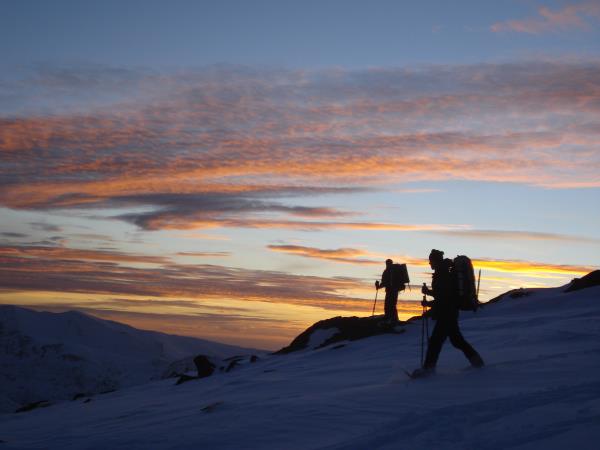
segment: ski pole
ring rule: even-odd
[[[372,312],[372,316],[374,316],[375,308],[377,300],[378,290],[379,289],[376,289],[376,293],[374,303]]]
[[[479,292],[481,277],[481,269],[479,269],[478,278],[477,288],[476,295],[477,301],[479,296]]]

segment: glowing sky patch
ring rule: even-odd
[[[245,2],[204,4],[183,0],[177,6],[148,2],[142,14],[125,14],[120,3],[109,1],[83,6],[58,1],[31,8],[13,1],[0,16],[0,261],[0,302],[58,309],[76,308],[96,315],[164,331],[202,336],[239,344],[275,347],[317,320],[334,315],[369,315],[374,293],[373,281],[380,277],[387,257],[408,264],[412,287],[401,295],[401,317],[419,313],[420,285],[431,278],[427,257],[431,248],[443,249],[448,258],[467,253],[482,272],[481,298],[486,300],[516,286],[558,286],[599,267],[600,226],[600,9],[597,1],[503,2],[476,9],[464,2],[411,4],[383,1],[376,7],[359,2],[262,2],[263,8],[249,8]]]

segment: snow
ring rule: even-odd
[[[64,449],[150,449],[154,448],[265,449],[483,449],[597,449],[600,438],[600,286],[565,294],[559,289],[538,289],[523,298],[506,298],[475,313],[465,313],[461,318],[462,332],[488,363],[484,369],[464,370],[468,363],[462,354],[446,342],[439,361],[436,377],[409,381],[401,369],[414,369],[419,363],[421,322],[408,323],[405,334],[387,334],[312,350],[268,356],[233,371],[175,386],[173,380],[157,381],[97,396],[87,403],[82,400],[62,403],[25,413],[0,415],[0,449],[35,448]]]
[[[41,400],[71,399],[77,393],[97,393],[148,382],[153,379],[158,379],[171,367],[178,366],[173,362],[186,358],[192,366],[191,357],[201,354],[221,358],[247,352],[246,349],[198,339],[140,330],[115,322],[99,319],[74,311],[62,313],[38,312],[13,306],[0,306],[0,412],[13,412],[21,405]]]
[[[332,327],[325,329],[318,329],[311,333],[309,341],[307,345],[307,349],[314,349],[318,347],[324,343],[329,339],[341,331],[336,327]]]

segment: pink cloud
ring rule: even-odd
[[[246,71],[228,68],[152,77],[140,74],[139,81],[151,93],[146,100],[128,98],[122,91],[113,108],[94,108],[83,113],[12,115],[0,116],[0,204],[11,208],[32,210],[141,207],[148,212],[123,214],[116,216],[146,229],[186,229],[215,227],[344,228],[399,229],[398,224],[370,224],[357,220],[346,220],[352,213],[327,206],[302,207],[293,198],[385,188],[392,184],[420,181],[466,180],[520,183],[544,187],[600,187],[600,131],[600,65],[593,61],[584,63],[524,63],[489,65],[427,67],[412,71],[385,69],[305,72],[283,71]],[[65,76],[61,92],[69,95],[68,77],[57,71],[50,83],[53,87]],[[91,83],[89,87],[116,85],[113,73],[109,83]],[[29,94],[14,87],[25,103]],[[127,73],[127,83],[134,83],[134,74]]]
[[[560,32],[572,30],[591,30],[593,23],[597,23],[600,18],[600,2],[596,1],[587,1],[585,2],[567,5],[561,9],[553,10],[547,7],[540,7],[538,10],[538,16],[530,18],[518,20],[511,20],[497,23],[491,26],[492,32],[502,32],[509,31],[532,34],[540,34],[550,32]]]

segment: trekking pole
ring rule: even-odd
[[[425,327],[426,331],[427,343],[429,343],[430,334],[429,333],[428,317],[427,314],[428,310],[426,306],[425,309]]]
[[[421,337],[421,366],[423,369],[424,363],[424,338],[426,330],[428,335],[428,327],[426,313],[426,307],[427,306],[423,305]],[[423,294],[423,301],[426,301],[426,296],[427,295]],[[423,284],[424,288],[426,285],[424,282]]]
[[[478,275],[478,279],[476,295],[477,301],[479,298],[479,292],[481,277],[481,269],[479,269]]]
[[[374,316],[375,308],[377,300],[378,290],[379,289],[376,289],[376,293],[374,303],[372,312],[372,316]]]

